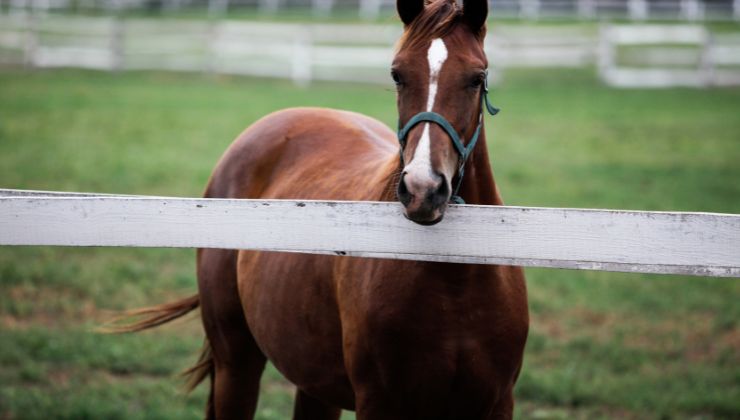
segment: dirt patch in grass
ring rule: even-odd
[[[531,314],[531,323],[533,331],[555,341],[567,342],[585,335],[593,339],[603,342],[609,339],[614,328],[621,323],[625,322],[620,315],[613,312],[597,312],[585,307],[575,307],[567,310],[555,313],[549,312],[545,314],[536,312]]]
[[[740,329],[735,325],[723,330],[717,327],[720,322],[719,316],[711,313],[685,313],[676,318],[647,319],[643,316],[613,312],[597,312],[589,308],[575,307],[555,315],[532,313],[532,331],[558,343],[564,343],[586,339],[601,344],[617,343],[626,349],[646,351],[653,353],[666,353],[693,362],[709,363],[716,362],[721,358],[729,357],[740,362]]]
[[[76,372],[68,368],[64,368],[60,369],[50,369],[47,373],[47,381],[55,387],[63,387],[65,388],[70,386],[71,379],[72,379]]]
[[[628,420],[645,418],[644,414],[642,414],[620,408],[603,406],[593,407],[568,407],[545,405],[522,400],[517,402],[516,410],[517,418],[557,420],[582,420],[598,418],[611,419],[623,419]]]
[[[740,363],[740,329],[735,327],[719,333],[703,329],[689,332],[686,338],[686,348],[685,355],[687,360],[700,363],[709,362],[713,362],[726,355],[730,355],[731,359],[736,361],[736,363]]]
[[[104,319],[105,311],[99,309],[92,300],[82,298],[77,294],[69,290],[51,287],[36,287],[32,285],[18,285],[6,289],[3,305],[5,309],[0,314],[0,324],[4,329],[13,330],[20,330],[41,325],[50,328],[56,328],[66,325],[89,321],[94,321],[98,322]]]
[[[6,330],[23,330],[43,326],[51,330],[70,326],[89,325],[94,328],[100,326],[125,313],[100,306],[92,299],[86,298],[81,296],[73,290],[57,287],[39,287],[32,285],[24,284],[10,287],[5,290],[5,297],[2,301],[3,309],[0,313],[0,327]],[[196,310],[184,317],[157,328],[157,330],[169,328],[181,330],[187,334],[202,333],[202,325],[200,321],[200,313]],[[173,293],[163,294],[163,298],[157,301],[161,303],[182,299],[182,293],[177,294]],[[127,311],[138,307],[133,305]]]

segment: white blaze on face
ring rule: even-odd
[[[405,168],[407,175],[407,181],[422,181],[423,178],[430,179],[433,173],[431,161],[431,149],[429,129],[430,123],[424,123],[424,128],[420,139],[410,163]],[[447,49],[442,39],[438,38],[431,42],[427,55],[429,70],[429,84],[426,111],[432,111],[433,109],[438,88],[438,82],[440,73],[443,65],[447,58]]]

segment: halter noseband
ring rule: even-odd
[[[398,137],[401,148],[400,150],[401,162],[405,165],[403,155],[406,145],[406,138],[413,127],[422,122],[431,122],[440,126],[449,136],[459,156],[458,180],[455,188],[451,196],[450,201],[457,204],[464,204],[464,201],[458,194],[464,174],[464,167],[467,160],[474,148],[479,136],[483,123],[484,107],[491,115],[495,115],[501,110],[491,105],[488,96],[488,92],[487,71],[481,93],[481,105],[478,124],[474,133],[467,146],[464,145],[455,129],[452,126],[442,115],[434,112],[421,112],[413,116],[402,128],[399,119],[399,126]]]

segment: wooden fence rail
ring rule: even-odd
[[[740,277],[740,215],[707,213],[628,211],[495,206],[451,205],[444,220],[435,226],[420,226],[403,218],[401,204],[389,202],[200,199],[0,190],[0,245],[113,246],[151,247],[196,247],[263,250],[380,258],[490,264],[506,264],[526,266],[726,277]]]

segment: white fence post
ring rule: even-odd
[[[26,16],[22,17],[26,21],[23,45],[24,57],[24,65],[29,68],[35,67],[39,41],[38,32],[38,20],[34,13],[26,12]]]
[[[259,11],[263,13],[271,14],[277,12],[280,6],[280,0],[259,0]]]
[[[49,11],[50,5],[49,0],[32,0],[31,5],[34,13],[43,16],[47,16]]]
[[[578,17],[581,19],[589,20],[594,18],[596,14],[596,9],[595,0],[577,0],[577,9]]]
[[[704,18],[704,8],[702,3],[698,0],[681,0],[680,6],[681,12],[682,17],[686,20],[691,21],[696,21],[700,20]]]
[[[379,17],[381,4],[381,0],[360,0],[359,9],[359,14],[362,19],[369,20],[374,20]]]
[[[29,7],[30,0],[10,0],[8,15],[13,16],[19,17],[21,18],[25,16],[29,13],[30,5]]]
[[[710,86],[714,84],[715,78],[715,69],[713,48],[714,46],[714,40],[712,34],[706,31],[705,39],[702,46],[699,69],[704,86]]]
[[[111,40],[110,44],[111,56],[111,71],[121,71],[124,67],[125,34],[125,23],[120,14],[116,14],[112,19],[111,30]]]
[[[325,17],[330,15],[334,5],[334,0],[312,0],[312,10],[314,15],[318,16]]]
[[[164,4],[164,9],[169,12],[175,11],[179,11],[181,9],[182,5],[182,0],[166,0]]]
[[[220,23],[216,20],[211,20],[208,25],[206,39],[206,49],[205,58],[203,64],[203,71],[208,74],[212,75],[217,74],[219,70],[218,65],[219,60],[218,47],[218,42],[220,34]]]
[[[605,23],[600,25],[599,30],[599,40],[597,52],[597,66],[600,79],[607,84],[609,83],[610,75],[615,64],[616,56],[615,46],[612,39],[612,32],[610,24]]]
[[[305,28],[296,34],[293,45],[292,64],[292,79],[294,83],[300,86],[306,86],[311,83],[312,73],[312,64],[311,55],[312,39],[310,30]]]
[[[212,18],[222,16],[228,12],[228,6],[229,0],[209,0],[208,5],[208,15]]]
[[[112,15],[116,15],[122,11],[124,6],[123,1],[125,0],[106,0],[104,3],[105,10],[108,14]]]
[[[540,0],[519,0],[520,10],[520,16],[525,19],[532,20],[538,20],[541,6]]]
[[[631,20],[639,21],[643,21],[647,19],[649,13],[648,4],[646,0],[628,0],[628,7],[629,15]]]

